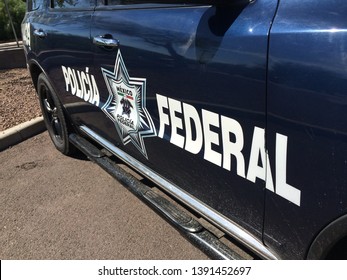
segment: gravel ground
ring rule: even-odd
[[[41,115],[41,113],[36,93],[27,69],[12,69],[8,70],[0,70],[0,131],[2,131],[19,124],[30,120]]]

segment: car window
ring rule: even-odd
[[[28,11],[33,11],[38,10],[43,8],[44,0],[28,0]]]
[[[227,6],[237,6],[250,4],[249,3],[250,0],[236,0],[232,1],[218,0],[96,0],[97,2],[97,6],[106,6],[104,5],[113,6],[138,5],[188,5],[206,5]]]
[[[60,8],[72,8],[74,9],[87,8],[95,6],[95,0],[53,0],[53,8],[59,9]]]
[[[122,5],[141,4],[194,4],[201,3],[204,1],[190,0],[100,0],[99,3],[106,5]]]

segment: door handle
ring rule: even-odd
[[[118,42],[120,41],[111,37],[107,38],[106,35],[104,36],[97,36],[93,38],[93,43],[98,46],[111,47],[118,47],[120,42]]]
[[[37,29],[33,31],[33,34],[38,37],[41,38],[45,38],[47,35],[44,31],[40,29],[38,31]]]

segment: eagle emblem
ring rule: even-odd
[[[113,71],[101,68],[102,73],[108,89],[109,96],[106,102],[102,107],[103,112],[114,122],[117,131],[124,145],[126,145],[131,142],[148,160],[148,157],[143,139],[146,137],[151,137],[156,136],[156,131],[151,117],[146,108],[146,79],[142,78],[136,78],[130,77],[124,63],[120,50],[118,50],[115,65]]]

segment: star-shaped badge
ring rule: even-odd
[[[151,117],[146,108],[146,79],[142,78],[136,78],[130,77],[124,63],[120,50],[118,51],[113,72],[103,68],[101,68],[109,93],[108,99],[102,108],[103,112],[114,122],[117,131],[125,146],[131,141],[137,149],[148,159],[147,153],[144,143],[143,138],[156,136],[156,131]]]

